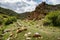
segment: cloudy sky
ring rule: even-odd
[[[0,6],[6,8],[13,10],[18,13],[29,12],[35,10],[35,7],[39,4],[44,1],[49,4],[54,4],[52,5],[60,4],[60,0],[0,0]]]

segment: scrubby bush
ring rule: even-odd
[[[3,17],[0,16],[0,25],[4,24],[3,23]]]
[[[5,20],[4,24],[7,25],[8,25],[16,21],[17,19],[14,17],[10,17],[6,19]]]
[[[47,14],[44,21],[44,25],[51,25],[56,26],[60,26],[60,11],[52,11],[54,12],[49,12],[48,16]]]
[[[52,25],[52,21],[48,19],[44,19],[43,22],[44,27],[45,26],[50,25]]]
[[[3,22],[1,21],[3,20],[0,20],[0,24],[1,26]]]

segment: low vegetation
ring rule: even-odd
[[[51,26],[43,26],[43,24],[41,20],[36,21],[30,20],[17,20],[19,21],[15,22],[12,24],[8,26],[6,26],[0,27],[0,35],[2,35],[1,40],[9,40],[7,39],[12,40],[29,40],[27,39],[32,40],[60,40],[60,28]],[[28,30],[25,30],[26,29]]]
[[[49,12],[48,16],[47,14],[44,21],[44,25],[51,25],[56,26],[60,26],[60,11],[52,11],[54,12]]]
[[[0,25],[8,25],[12,23],[17,21],[17,18],[14,16],[9,16],[4,14],[0,14]]]

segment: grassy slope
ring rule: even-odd
[[[11,29],[11,31],[12,32],[5,33],[3,37],[3,40],[7,40],[7,38],[9,38],[10,33],[13,32],[14,33],[14,37],[13,35],[12,40],[25,40],[24,34],[28,32],[32,32],[32,36],[35,32],[39,32],[43,38],[41,39],[37,39],[40,40],[57,40],[60,36],[60,28],[56,27],[48,27],[50,26],[46,27],[42,25],[42,21],[35,21],[31,20],[27,21],[23,20],[19,20],[13,24],[10,25],[5,27],[4,30],[9,29]],[[18,34],[17,37],[18,38],[14,38],[16,34],[16,30],[14,31],[12,31],[14,29],[18,29],[16,28],[20,27],[19,25],[18,27],[18,24],[17,23],[21,24],[21,25],[21,27],[26,26],[28,29],[27,31],[24,31]],[[36,39],[32,37],[31,36],[32,39],[30,40],[38,40]],[[38,28],[36,28],[37,26],[38,24]],[[2,29],[2,28],[1,27],[1,29]]]
[[[42,39],[38,39],[38,40],[57,40],[58,38],[60,38],[60,28],[59,27],[53,27],[52,26],[50,27],[50,26],[46,27],[42,25],[42,21],[33,21],[33,20],[26,21],[26,20],[17,20],[17,22],[14,22],[14,23],[7,26],[4,26],[2,25],[0,26],[0,37],[2,40],[7,40],[9,38],[9,36],[12,31],[14,33],[14,36],[12,37],[12,40],[25,40],[24,34],[29,32],[32,32],[32,36],[35,32],[39,32],[43,38]],[[8,17],[11,16],[12,13],[12,16],[16,16],[17,14],[15,15],[15,14],[13,14],[13,13],[15,13],[15,12],[13,12],[11,13],[11,11],[6,11],[9,10],[9,9],[6,10],[6,9],[5,10],[3,8],[0,8],[1,15],[0,16],[2,16],[6,14],[6,16],[9,15]],[[17,35],[17,38],[14,38],[16,36],[16,29],[19,27],[20,27],[17,23],[21,24],[21,27],[26,26],[28,29],[27,31],[24,31],[22,32]],[[11,32],[8,32],[3,35],[3,37],[1,37],[1,34],[2,34],[2,30],[10,29],[11,30]],[[31,40],[37,40],[36,38],[31,37]],[[38,24],[38,28],[36,28]],[[3,9],[3,10],[2,9]],[[39,9],[40,10],[40,9]],[[4,12],[3,12],[4,11]],[[2,14],[3,13],[3,14]],[[7,13],[7,14],[6,13]],[[8,14],[9,13],[9,14]],[[22,15],[23,15],[23,14]],[[19,16],[18,17],[19,17]],[[22,16],[21,17],[22,17]]]

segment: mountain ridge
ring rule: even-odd
[[[40,19],[44,18],[47,13],[48,15],[48,12],[59,10],[60,10],[60,4],[56,5],[52,5],[45,3],[47,2],[42,2],[42,3],[38,5],[35,9],[36,10],[31,12],[27,12],[24,14],[25,13],[21,14],[26,16],[25,20],[26,19],[30,19],[28,20],[33,19]]]
[[[40,19],[44,18],[47,13],[48,15],[48,12],[59,10],[60,10],[60,4],[56,5],[47,4],[46,2],[43,2],[41,3],[37,6],[36,7],[34,11],[30,12],[21,13],[19,14],[9,9],[7,9],[0,7],[0,13],[3,13],[10,16],[16,16],[21,19],[30,19],[28,20],[36,19]]]

